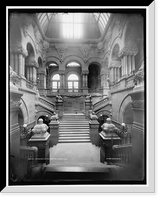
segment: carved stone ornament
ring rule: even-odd
[[[138,48],[136,47],[130,46],[126,46],[128,47],[125,47],[120,51],[118,56],[121,57],[127,55],[134,55],[135,56],[138,52]]]
[[[20,100],[18,101],[10,100],[10,109],[18,109],[19,108],[21,104]]]
[[[84,61],[85,62],[87,62],[89,53],[90,53],[91,47],[90,45],[81,45],[80,48],[79,48],[82,54]]]
[[[115,67],[120,67],[121,65],[121,61],[111,61],[110,65],[109,66],[110,68]]]
[[[22,54],[25,58],[28,54],[28,51],[26,50],[21,46],[12,46],[10,50],[12,54],[13,53]]]
[[[68,48],[68,46],[64,44],[56,44],[55,47],[56,51],[57,51],[61,62],[63,62],[65,57],[65,54]]]
[[[16,72],[14,71],[13,70],[11,66],[10,67],[10,81],[15,85],[19,85],[20,81],[20,79]]]
[[[136,86],[143,85],[144,83],[144,62],[136,73],[135,72],[134,82]]]
[[[125,24],[125,21],[122,20],[122,22],[120,19],[116,21],[115,25],[117,28],[119,32],[118,37],[121,38],[122,37]]]

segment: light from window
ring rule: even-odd
[[[66,66],[71,67],[77,67],[81,65],[75,62],[71,62]]]
[[[58,92],[58,90],[60,87],[60,75],[59,74],[55,74],[52,78],[52,88],[53,92]]]
[[[83,17],[81,13],[67,13],[69,14],[62,15],[62,33],[64,38],[73,39],[71,38],[76,39],[80,39],[82,37],[83,31],[83,26],[82,21],[83,23]]]
[[[59,74],[55,74],[52,79],[53,80],[60,80],[60,75]]]
[[[71,74],[70,76],[69,74],[68,80],[78,80],[78,76],[75,74]]]

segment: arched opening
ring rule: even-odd
[[[23,114],[20,108],[18,111],[18,123],[20,127],[23,126],[24,122],[24,119]]]
[[[126,107],[123,113],[123,122],[126,124],[133,124],[133,110],[132,105],[130,102]]]
[[[118,81],[122,76],[122,71],[121,60],[118,55],[119,55],[119,53],[120,49],[119,44],[115,44],[115,46],[113,48],[111,57],[112,61],[112,66],[114,67],[111,67],[110,74],[110,79],[112,83],[114,83]]]
[[[34,74],[33,71],[33,66],[35,62],[35,57],[34,50],[31,44],[29,42],[27,45],[27,49],[28,55],[29,56],[25,57],[25,78],[30,81],[33,82],[34,79],[33,74]]]
[[[52,91],[54,92],[58,92],[58,91],[60,87],[60,75],[58,74],[54,74],[52,78]]]
[[[68,83],[68,92],[78,92],[79,86],[79,79],[77,75],[75,74],[70,74],[67,79]]]
[[[123,121],[126,125],[127,130],[127,134],[128,134],[126,138],[124,138],[124,143],[131,143],[132,126],[133,124],[133,112],[132,103],[129,103],[126,107],[123,113]]]
[[[56,85],[56,83],[53,83],[54,80],[55,82],[55,77],[53,76],[56,74],[58,74],[59,67],[58,64],[53,61],[51,61],[47,63],[46,66],[46,81],[47,89],[50,89],[51,91],[51,87],[52,89],[54,85],[54,89],[56,89]],[[58,86],[57,89],[60,87],[58,84],[57,84],[57,86]],[[58,77],[57,79],[56,77],[57,81],[57,82],[58,83]]]
[[[94,64],[90,64],[89,67],[88,82],[89,93],[90,92],[96,92],[100,89],[101,85],[100,71],[100,67],[96,64],[92,63]]]

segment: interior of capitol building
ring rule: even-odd
[[[145,13],[139,10],[132,12],[122,12],[118,10],[100,10],[62,11],[56,9],[40,10],[11,10],[8,14],[8,47],[9,101],[9,181],[11,185],[46,183],[55,184],[67,184],[118,183],[129,182],[133,183],[145,181],[146,168],[145,163],[146,144],[145,125],[145,21]]]

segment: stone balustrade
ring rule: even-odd
[[[38,100],[38,104],[44,107],[44,106],[53,112],[55,108],[55,104],[49,101],[45,98],[39,96]]]

